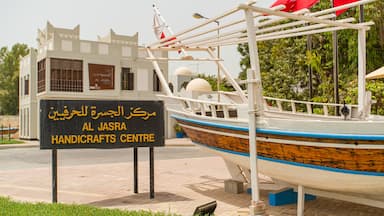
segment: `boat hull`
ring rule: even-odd
[[[380,195],[384,194],[383,176],[359,175],[343,172],[338,172],[326,170],[310,168],[308,167],[296,165],[291,165],[287,163],[268,160],[268,158],[258,157],[257,161],[259,172],[272,178],[294,185],[302,185],[305,187],[329,191],[355,193],[359,194]],[[242,155],[237,153],[210,147],[206,145],[195,143],[198,146],[216,154],[233,163],[249,169],[249,155]]]
[[[16,133],[18,130],[17,128],[11,128],[7,129],[9,128],[5,128],[2,130],[0,130],[0,135],[7,135]]]
[[[359,140],[333,136],[325,137],[316,137],[300,136],[300,133],[271,133],[267,132],[257,134],[258,164],[259,171],[265,175],[288,183],[317,189],[344,192],[348,192],[366,194],[384,194],[384,142],[379,139],[366,139],[370,136],[364,136]],[[176,117],[176,119],[193,142],[218,154],[227,160],[244,167],[249,168],[249,156],[248,131],[243,128],[240,128],[180,117]]]

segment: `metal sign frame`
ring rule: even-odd
[[[69,100],[40,100],[40,123],[41,127],[40,134],[40,149],[61,149],[84,148],[118,148],[145,147],[164,146],[164,113],[162,101],[101,101],[81,100],[77,101]]]
[[[68,100],[40,100],[40,149],[52,149],[52,202],[56,204],[58,200],[57,149],[63,149],[86,148],[104,148],[108,149],[117,148],[133,148],[134,180],[134,193],[138,193],[138,147],[149,147],[150,193],[150,199],[154,199],[154,146],[164,146],[164,108],[163,101],[104,101],[78,100],[74,101]]]

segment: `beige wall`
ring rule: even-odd
[[[22,60],[23,63],[20,67],[20,77],[30,76],[30,94],[27,96],[20,94],[20,110],[19,110],[21,130],[20,131],[20,138],[31,139],[35,139],[39,137],[39,101],[42,99],[64,99],[79,100],[83,99],[114,100],[158,100],[157,94],[163,94],[164,92],[159,92],[153,91],[153,66],[151,61],[146,59],[146,53],[143,47],[138,47],[138,35],[137,33],[132,36],[119,35],[111,30],[107,36],[103,37],[99,37],[97,41],[82,40],[79,38],[80,34],[80,26],[70,29],[56,28],[48,22],[46,28],[42,30],[38,30],[38,45],[37,52],[33,52]],[[72,92],[50,91],[50,58],[57,58],[79,60],[83,61],[83,92]],[[94,64],[111,65],[115,66],[114,89],[102,90],[90,90],[89,79],[88,64]],[[121,67],[129,67],[134,74],[134,90],[121,90]],[[45,91],[37,93],[37,62],[46,58]],[[168,80],[168,63],[160,62],[160,67],[166,80]],[[161,57],[167,57],[167,52],[156,52],[154,56]],[[167,116],[166,118],[166,131],[173,126],[167,126]],[[20,90],[22,90],[22,80],[20,80]]]
[[[7,115],[0,115],[0,128],[1,126],[6,127],[10,127],[8,126],[19,128],[19,116],[17,115],[11,115],[13,116]],[[17,133],[12,135],[13,138],[17,138],[19,137],[19,133],[17,131]]]
[[[11,127],[19,127],[19,118],[18,120],[19,116],[17,115],[11,115],[13,116],[7,115],[0,115],[0,127],[3,123],[4,127],[5,125],[7,128],[10,123]]]

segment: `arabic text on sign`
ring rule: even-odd
[[[81,106],[80,110],[73,109],[71,110],[68,109],[68,106],[64,106],[62,112],[55,110],[54,107],[50,107],[48,114],[48,119],[58,121],[70,120],[75,117],[86,117],[89,113],[91,118],[95,120],[106,117],[113,118],[118,117],[122,117],[127,120],[134,118],[139,118],[146,121],[152,117],[156,117],[156,112],[151,112],[144,110],[140,107],[131,107],[129,112],[125,114],[124,106],[119,105],[116,110],[111,109],[104,111],[98,111],[96,106]],[[90,114],[88,110],[88,109],[90,109]]]

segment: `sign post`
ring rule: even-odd
[[[153,199],[154,197],[154,151],[153,147],[149,147],[149,154],[150,170],[150,199]]]
[[[57,153],[57,149],[52,149],[52,203],[57,203],[57,184]]]
[[[134,158],[133,156],[134,166],[133,166],[134,168],[134,193],[138,194],[138,158],[137,153],[138,155],[138,150],[135,146],[133,149],[133,151],[134,155],[133,153]]]
[[[58,180],[57,173],[57,149],[94,148],[112,149],[115,148],[133,148],[134,158],[134,193],[138,193],[138,147],[149,147],[150,171],[150,199],[154,198],[154,154],[153,147],[158,146],[164,146],[164,114],[162,101],[104,101],[78,100],[74,101],[68,100],[41,100],[40,103],[40,149],[52,149],[52,202],[57,203],[57,184]]]

